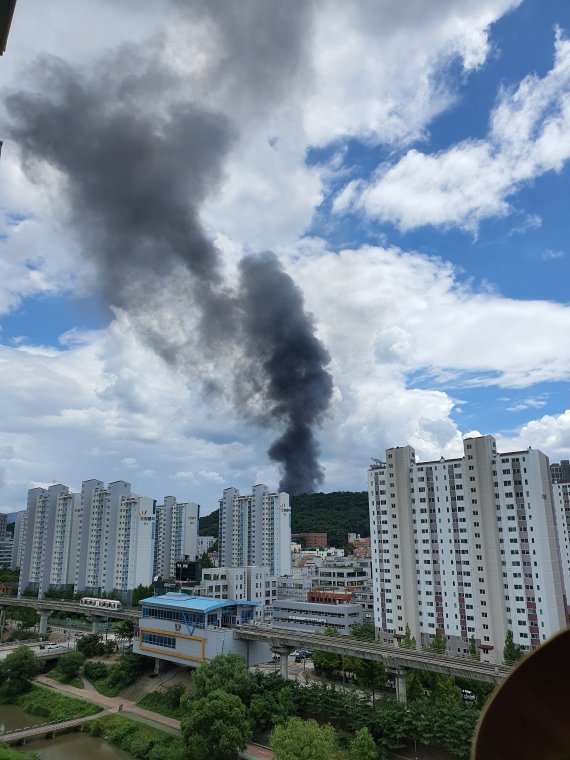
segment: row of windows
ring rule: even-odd
[[[142,635],[142,643],[172,649],[176,648],[176,637],[161,634],[145,632],[143,630]]]

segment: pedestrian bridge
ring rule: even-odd
[[[84,723],[101,717],[111,711],[104,710],[94,715],[74,719],[56,722],[47,723],[6,732],[0,735],[0,742],[10,745],[24,744],[35,739],[46,738],[53,738],[57,733],[74,730],[80,728]]]

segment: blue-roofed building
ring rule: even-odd
[[[139,602],[142,612],[134,642],[133,651],[139,654],[153,657],[160,661],[170,662],[194,668],[220,654],[236,653],[245,657],[248,667],[270,660],[271,654],[268,645],[257,642],[250,642],[234,639],[233,632],[235,626],[251,623],[254,619],[256,602],[198,597],[179,592],[169,592],[163,595],[150,597]]]

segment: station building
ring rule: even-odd
[[[250,601],[198,597],[178,592],[169,592],[163,595],[146,598],[140,602],[141,615],[132,650],[138,654],[153,657],[160,661],[170,662],[194,668],[220,654],[238,654],[243,656],[248,667],[269,661],[272,657],[269,647],[266,643],[237,640],[233,635],[235,626],[251,623],[254,619],[256,604]]]

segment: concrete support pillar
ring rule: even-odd
[[[6,607],[2,607],[1,609],[0,607],[0,631],[5,627],[6,623],[6,615],[7,611]]]
[[[166,668],[166,662],[163,660],[159,658],[155,658],[154,661],[154,673],[157,674],[164,672],[165,672]]]
[[[278,646],[271,646],[272,651],[280,656],[280,674],[282,678],[287,679],[288,677],[288,658],[294,648],[280,645]]]
[[[406,685],[406,670],[400,670],[395,674],[396,688],[396,696],[398,701],[406,705],[407,700]]]
[[[96,634],[99,632],[98,629],[98,619],[96,618],[92,618],[92,634]]]
[[[48,623],[49,611],[43,610],[37,610],[40,618],[39,625],[39,635],[46,635],[47,633]]]

